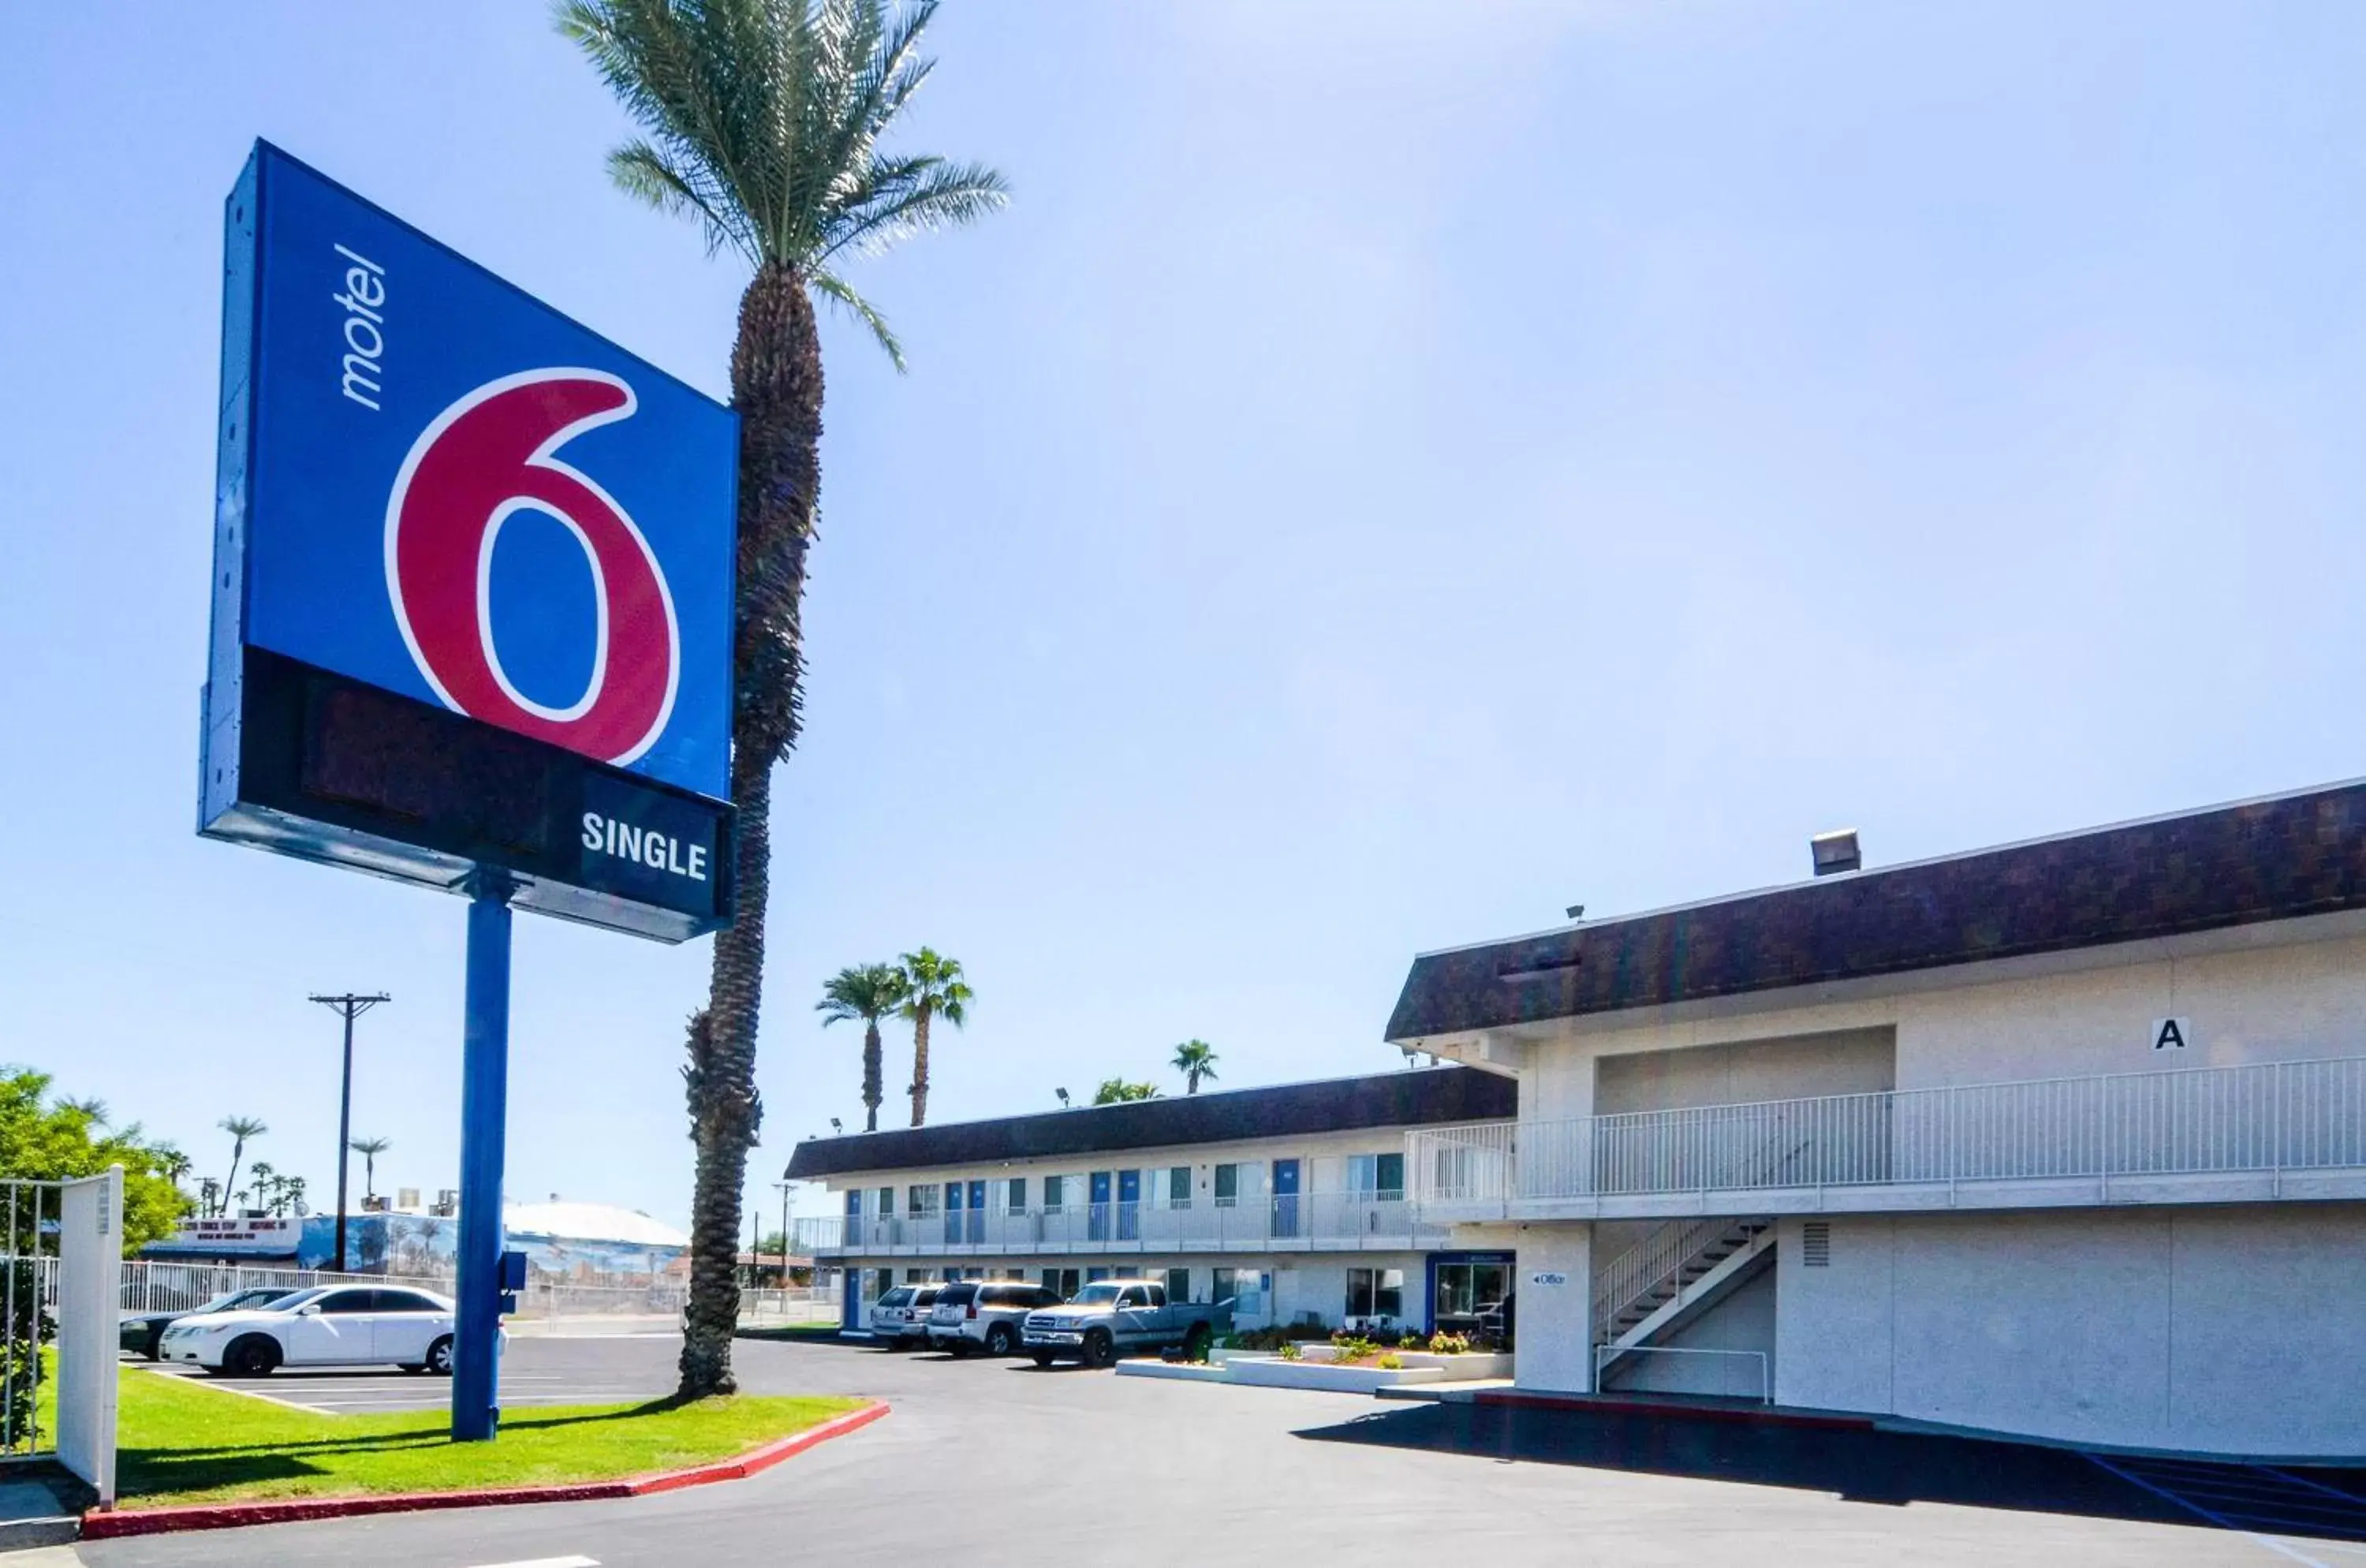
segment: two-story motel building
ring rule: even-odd
[[[1449,1226],[1448,1247],[1516,1258],[1517,1384],[1535,1391],[1663,1390],[1770,1396],[1776,1403],[2087,1442],[2246,1454],[2366,1454],[2366,785],[2349,784],[1598,921],[1417,957],[1386,1032],[1403,1050],[1439,1054],[1517,1083],[1515,1115],[1409,1133],[1408,1194],[1418,1224]]]
[[[1420,1326],[1470,1326],[1508,1291],[1513,1261],[1507,1247],[1453,1248],[1444,1222],[1422,1221],[1406,1199],[1406,1134],[1419,1128],[1511,1118],[1517,1087],[1502,1076],[1446,1066],[805,1141],[794,1152],[786,1176],[828,1182],[842,1213],[795,1223],[797,1249],[845,1267],[845,1325],[859,1328],[875,1299],[893,1284],[942,1279],[1025,1278],[1071,1294],[1084,1281],[1120,1273],[1160,1279],[1178,1300],[1234,1300],[1240,1325],[1375,1318]]]

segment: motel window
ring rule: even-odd
[[[1023,1213],[1027,1207],[1027,1178],[1020,1177],[1008,1179],[1006,1201],[1006,1212],[1012,1213]]]
[[[929,1282],[933,1277],[930,1271],[924,1269],[910,1268],[906,1270],[906,1283],[913,1285],[919,1285]]]
[[[1166,1290],[1169,1302],[1182,1303],[1191,1301],[1190,1272],[1188,1268],[1171,1268],[1165,1271]]]
[[[1403,1201],[1404,1177],[1403,1155],[1399,1153],[1385,1154],[1352,1156],[1347,1158],[1348,1185],[1352,1193],[1365,1201]]]
[[[941,1190],[934,1184],[914,1184],[907,1189],[907,1212],[913,1217],[919,1220],[938,1213],[941,1194]]]
[[[895,1189],[891,1186],[877,1189],[877,1212],[879,1218],[891,1218],[895,1212]]]
[[[1058,1175],[1047,1175],[1043,1179],[1043,1206],[1045,1213],[1055,1214],[1062,1213],[1065,1205],[1065,1177]]]
[[[1075,1295],[1081,1287],[1081,1271],[1075,1268],[1046,1268],[1042,1270],[1041,1279],[1042,1285],[1064,1301]]]
[[[1111,1269],[1105,1267],[1098,1267],[1086,1269],[1086,1282],[1090,1283],[1109,1279],[1111,1275]]]
[[[1167,1174],[1167,1202],[1171,1209],[1188,1209],[1191,1207],[1191,1182],[1192,1173],[1190,1166],[1177,1166],[1170,1168]]]
[[[1264,1296],[1268,1278],[1260,1269],[1220,1268],[1213,1270],[1212,1300],[1221,1302],[1230,1299],[1234,1302],[1236,1314],[1244,1315],[1258,1315],[1264,1312]]]
[[[1213,1179],[1213,1194],[1215,1206],[1222,1208],[1236,1206],[1239,1195],[1241,1165],[1227,1163],[1215,1165]]]
[[[1347,1271],[1346,1314],[1352,1317],[1385,1316],[1394,1319],[1403,1319],[1404,1271],[1391,1269],[1351,1268]]]

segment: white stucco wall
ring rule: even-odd
[[[1778,1227],[1776,1397],[1786,1404],[1874,1412],[2072,1440],[2231,1453],[2366,1456],[2366,1205],[2331,1204],[1933,1215],[1832,1215],[1830,1267],[1802,1267],[1799,1217]]]
[[[1876,1091],[1896,1088],[1895,1032],[1883,1028],[1603,1055],[1595,1059],[1594,1114],[1602,1114]]]
[[[1830,1072],[1848,1075],[1867,1030],[1895,1030],[1895,1085],[1899,1089],[2366,1054],[2366,937],[2324,934],[2328,928],[2307,920],[2243,934],[2244,946],[2169,957],[2158,944],[2138,942],[2080,956],[2096,967],[2034,974],[2027,964],[1978,964],[1914,976],[1918,989],[1848,1001],[1822,988],[1754,995],[1696,1018],[1617,1017],[1565,1021],[1560,1038],[1535,1043],[1522,1075],[1521,1119],[1550,1121],[1651,1107],[1641,1090],[1656,1079],[1665,1104],[1716,1103],[1699,1097],[1706,1084],[1726,1074],[1732,1101],[1769,1098],[1765,1071],[1732,1072],[1747,1053],[1705,1057],[1697,1072],[1597,1065],[1605,1057],[1830,1035]],[[2183,1052],[2151,1049],[2151,1024],[2167,1016],[2191,1019],[2194,1040]],[[1769,1057],[1770,1068],[1808,1087],[1774,1090],[1774,1097],[1836,1092],[1813,1086],[1817,1069],[1798,1060]],[[1594,1104],[1598,1075],[1618,1103]]]
[[[1592,1386],[1592,1225],[1583,1223],[1522,1224],[1515,1234],[1516,1307],[1515,1339],[1515,1382],[1519,1388],[1548,1392],[1589,1392]],[[1538,1286],[1532,1277],[1539,1271],[1563,1274],[1567,1282],[1554,1286]]]
[[[1654,1341],[1664,1352],[1633,1354],[1611,1364],[1605,1386],[1613,1391],[1655,1392],[1760,1398],[1770,1384],[1779,1349],[1777,1338],[1777,1281],[1774,1269],[1761,1264],[1760,1271],[1674,1331]],[[1738,1354],[1699,1354],[1705,1351],[1734,1352]]]

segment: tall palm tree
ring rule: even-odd
[[[902,955],[901,966],[906,990],[897,1009],[898,1016],[914,1026],[914,1067],[910,1091],[912,1101],[912,1127],[924,1125],[929,1082],[929,1043],[931,1019],[941,1017],[956,1027],[965,1026],[967,1010],[975,999],[973,989],[965,983],[961,964],[925,946]]]
[[[818,296],[849,311],[901,368],[902,350],[883,316],[845,280],[843,263],[923,231],[968,223],[1002,205],[1007,190],[992,169],[880,149],[881,139],[927,78],[933,63],[917,53],[933,0],[889,15],[884,0],[562,0],[557,17],[646,133],[610,152],[609,173],[628,194],[701,223],[711,250],[734,250],[754,273],[742,296],[731,363],[732,403],[741,417],[734,653],[736,685],[730,785],[738,814],[735,857],[738,920],[715,938],[708,1002],[690,1019],[684,1075],[695,1155],[691,1280],[679,1385],[684,1397],[732,1391],[730,1351],[739,1301],[734,1269],[747,1158],[762,1118],[754,1079],[768,879],[771,768],[793,750],[801,722],[801,601],[818,486],[823,377],[814,306]]]
[[[374,1183],[374,1164],[376,1156],[386,1151],[391,1146],[389,1139],[380,1136],[350,1140],[348,1146],[353,1152],[363,1153],[366,1162],[366,1201],[375,1197]]]
[[[1219,1055],[1208,1043],[1195,1038],[1177,1045],[1170,1065],[1176,1069],[1187,1077],[1187,1094],[1195,1095],[1202,1080],[1214,1081],[1219,1077],[1214,1068]]]
[[[223,1118],[218,1124],[220,1129],[232,1135],[234,1142],[232,1160],[229,1174],[222,1183],[221,1190],[227,1199],[235,1192],[238,1169],[246,1141],[265,1135],[268,1131],[267,1125],[258,1118],[238,1116]]]
[[[825,1025],[859,1019],[864,1025],[862,1096],[866,1111],[866,1131],[877,1131],[877,1112],[883,1099],[883,1052],[879,1020],[895,1013],[904,999],[907,983],[903,970],[895,964],[878,964],[844,968],[825,984],[824,998],[817,1006]]]

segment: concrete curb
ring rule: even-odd
[[[1482,1390],[1468,1394],[1466,1402],[1482,1405],[1613,1415],[1638,1415],[1675,1421],[1708,1421],[1747,1425],[1833,1430],[1876,1430],[1877,1423],[1868,1416],[1801,1413],[1776,1406],[1742,1407],[1687,1405],[1647,1399],[1598,1395],[1558,1395],[1507,1390]]]
[[[96,1540],[401,1512],[612,1499],[639,1496],[751,1476],[823,1442],[858,1429],[889,1414],[885,1402],[874,1403],[731,1459],[670,1472],[601,1482],[429,1493],[363,1495],[337,1497],[284,1499],[85,1513],[82,1521],[82,1539]]]

